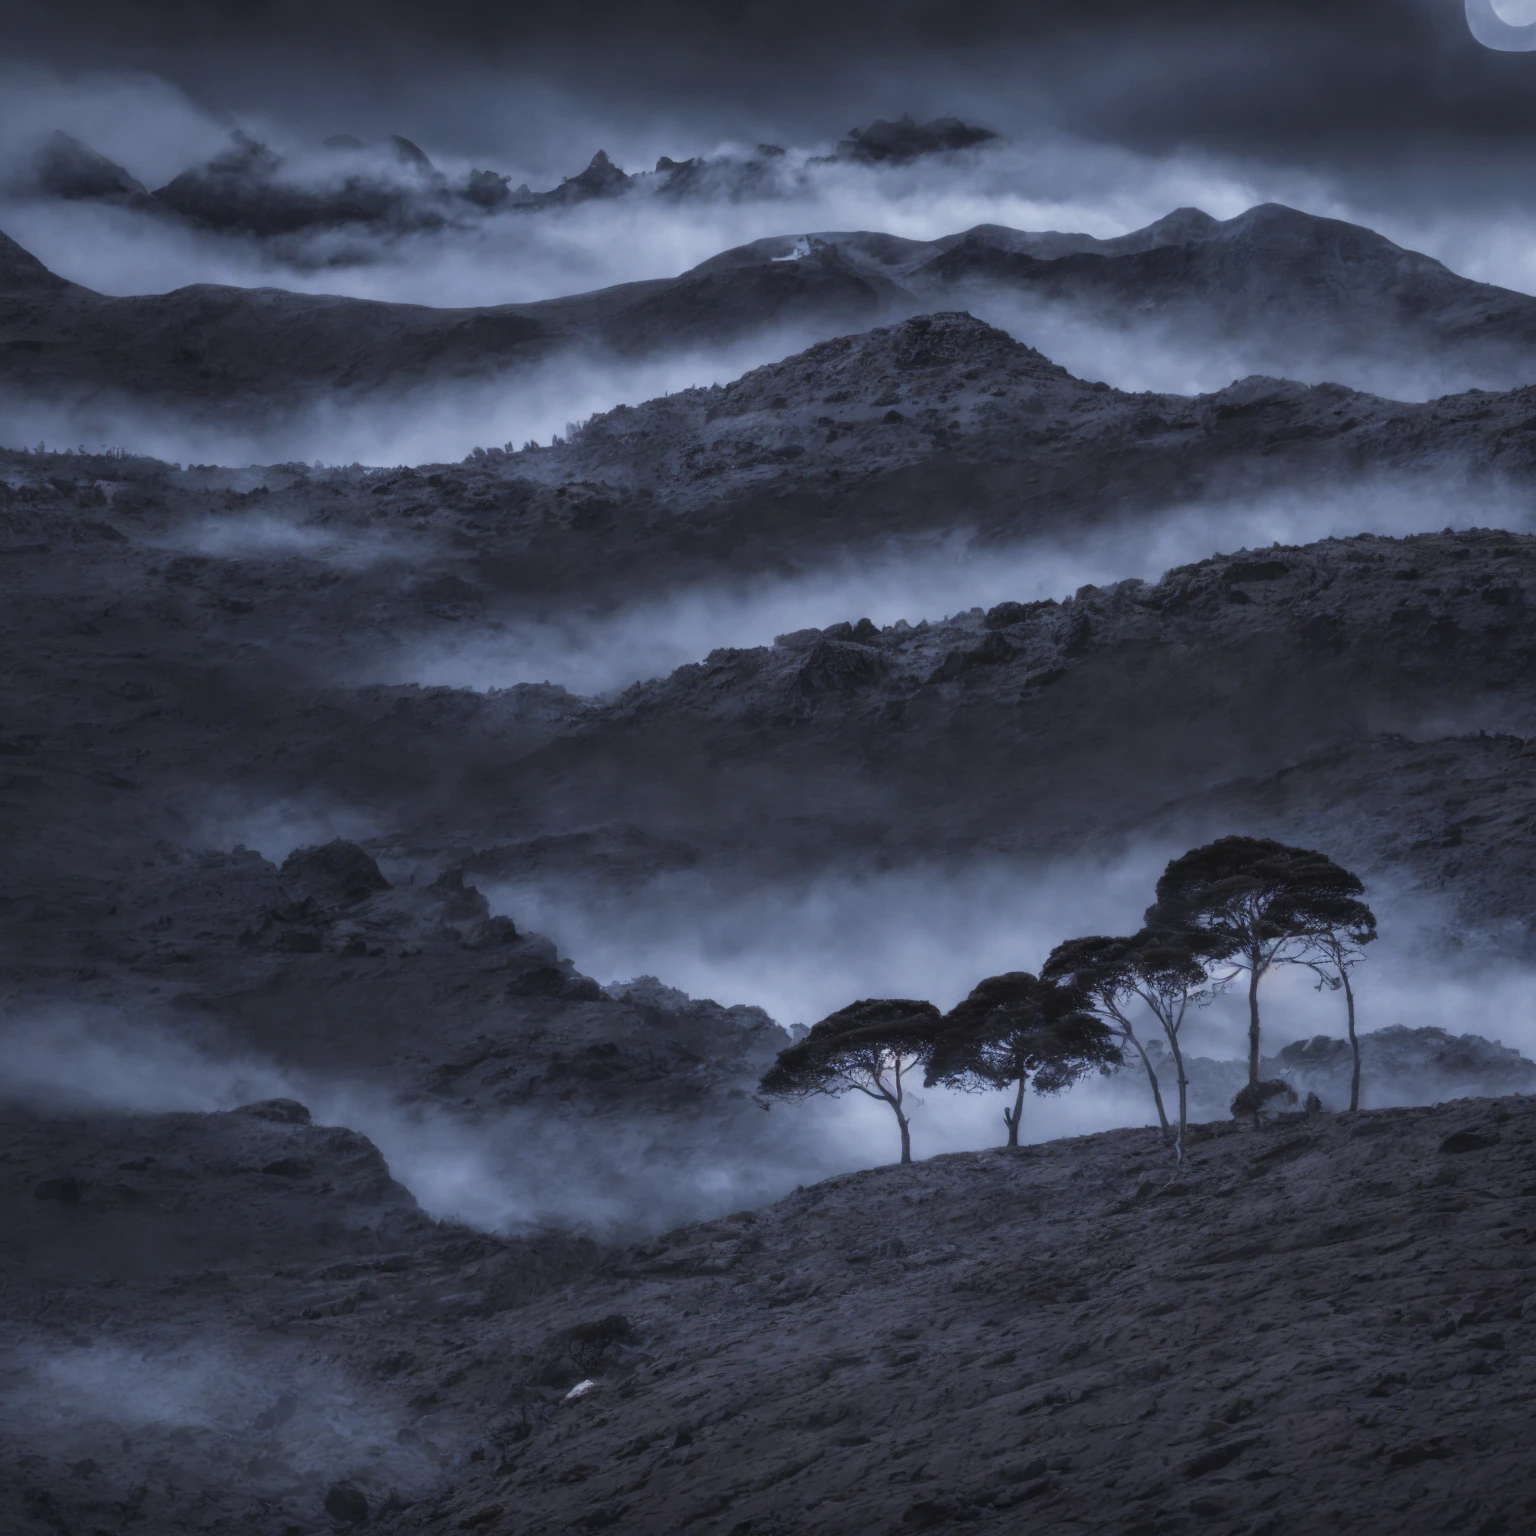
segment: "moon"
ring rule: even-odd
[[[1536,0],[1463,0],[1468,27],[1476,41],[1492,50],[1507,52],[1536,52]]]

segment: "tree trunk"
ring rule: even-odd
[[[894,1094],[887,1092],[887,1097],[897,1118],[901,1137],[901,1151],[900,1164],[911,1164],[910,1133],[909,1122],[902,1109],[904,1094],[902,1080],[902,1058],[898,1052],[893,1059]]]
[[[1259,1081],[1260,1043],[1260,1019],[1258,999],[1258,990],[1262,960],[1258,952],[1254,951],[1249,954],[1250,965],[1249,1002],[1249,1087],[1256,1086]]]
[[[1175,1144],[1176,1160],[1181,1163],[1184,1155],[1185,1134],[1187,1127],[1187,1093],[1188,1081],[1176,1032],[1170,1030],[1167,1033],[1176,1068],[1179,1098],[1178,1128]]]
[[[1003,1115],[1008,1130],[1007,1147],[1016,1148],[1019,1144],[1019,1135],[1025,1091],[1025,1077],[1021,1075],[1018,1082],[1014,1106],[1011,1114],[1005,1105]]]
[[[1123,1033],[1125,1038],[1134,1045],[1142,1061],[1147,1074],[1159,1120],[1161,1132],[1166,1139],[1170,1134],[1170,1125],[1160,1090],[1160,1086],[1155,1070],[1141,1041],[1127,1028]]]
[[[1361,1062],[1360,1047],[1356,1029],[1355,1003],[1346,967],[1340,964],[1339,973],[1347,1001],[1347,1025],[1353,1060],[1350,1102],[1350,1111],[1358,1110],[1359,1106],[1361,1075]]]

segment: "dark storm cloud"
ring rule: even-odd
[[[132,67],[163,73],[213,107],[264,108],[321,124],[391,112],[403,132],[418,113],[466,152],[487,121],[486,96],[503,92],[492,116],[527,130],[554,95],[586,102],[614,117],[698,124],[718,133],[836,134],[872,112],[952,110],[990,117],[1006,130],[1048,124],[1157,149],[1181,142],[1292,155],[1323,145],[1371,154],[1404,147],[1519,140],[1536,130],[1529,60],[1480,47],[1470,33],[1460,0],[1263,0],[1102,0],[1098,3],[900,0],[878,5],[802,0],[668,0],[652,4],[399,0],[261,0],[236,6],[177,0],[122,5],[111,0],[12,0],[7,27],[13,53],[65,67]]]

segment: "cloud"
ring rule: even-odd
[[[1484,132],[1489,121],[1531,121],[1517,81],[1480,65],[1480,51],[1450,0],[1360,0],[1345,10],[1321,0],[1268,0],[1218,7],[1196,0],[1100,0],[1096,5],[979,3],[957,9],[922,0],[720,7],[701,0],[671,0],[639,10],[607,0],[500,7],[474,0],[429,8],[399,0],[358,10],[342,3],[210,11],[187,0],[155,0],[127,14],[102,0],[16,0],[8,20],[14,52],[70,67],[157,66],[180,84],[246,110],[278,105],[331,133],[387,111],[429,114],[467,134],[488,117],[533,136],[550,133],[551,83],[594,113],[606,98],[610,115],[653,121],[714,115],[743,137],[785,120],[825,137],[877,113],[995,110],[1014,128],[1039,121],[1127,141],[1228,143],[1261,150],[1328,143],[1390,143],[1393,133]]]

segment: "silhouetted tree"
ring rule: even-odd
[[[1361,1077],[1361,1057],[1356,1025],[1355,999],[1349,973],[1364,957],[1364,946],[1377,938],[1375,915],[1363,902],[1345,900],[1340,903],[1339,925],[1311,935],[1309,950],[1300,958],[1319,978],[1319,985],[1343,991],[1347,1007],[1347,1032],[1352,1054],[1352,1075],[1349,1109],[1353,1111],[1359,1108]]]
[[[929,1054],[925,1086],[939,1084],[971,1090],[1015,1087],[1013,1108],[1003,1110],[1009,1147],[1018,1147],[1025,1091],[1032,1081],[1036,1093],[1059,1093],[1093,1069],[1117,1065],[1122,1060],[1109,1031],[1069,989],[1051,985],[1024,971],[985,979],[943,1019]]]
[[[1145,913],[1147,928],[1183,936],[1206,963],[1230,967],[1226,981],[1245,971],[1248,976],[1249,1026],[1249,1085],[1259,1082],[1260,1044],[1259,982],[1276,962],[1302,959],[1314,941],[1341,928],[1341,917],[1353,908],[1370,915],[1359,899],[1364,889],[1358,878],[1321,853],[1268,840],[1230,835],[1193,850],[1170,862],[1157,884],[1155,904]]]
[[[1134,968],[1124,963],[1128,947],[1135,943],[1131,938],[1092,936],[1065,941],[1054,949],[1043,966],[1040,977],[1047,982],[1076,989],[1116,1037],[1132,1047],[1146,1071],[1160,1125],[1165,1138],[1173,1137],[1155,1068],[1128,1012],[1139,996]]]
[[[1088,938],[1058,946],[1045,965],[1042,974],[1072,989],[1091,1004],[1121,1037],[1133,1041],[1148,1071],[1165,1134],[1169,1128],[1155,1074],[1125,1011],[1134,996],[1150,1010],[1167,1039],[1176,1070],[1179,1100],[1177,1130],[1174,1140],[1176,1156],[1182,1161],[1188,1122],[1188,1082],[1179,1034],[1190,1004],[1208,1003],[1220,984],[1212,982],[1198,947],[1188,935],[1177,931],[1144,929],[1130,938]]]
[[[817,1095],[840,1096],[853,1090],[888,1104],[896,1115],[901,1137],[901,1163],[911,1163],[909,1118],[905,1111],[906,1080],[912,1069],[925,1063],[940,1022],[939,1010],[928,1001],[900,1000],[860,1000],[815,1024],[805,1037],[782,1052],[761,1081],[761,1092],[772,1097],[798,1099]]]

